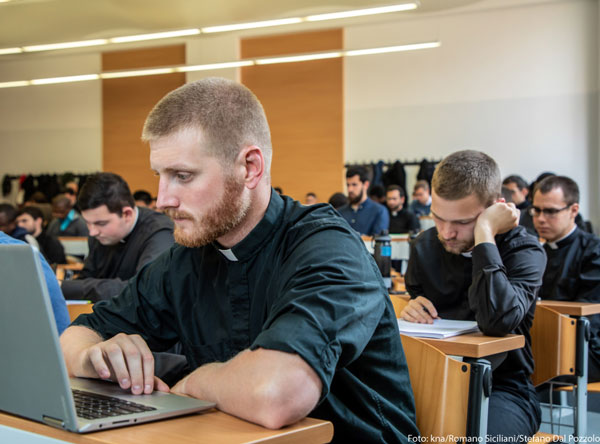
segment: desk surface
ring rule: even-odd
[[[310,418],[306,418],[295,424],[279,430],[270,430],[234,417],[216,410],[211,410],[204,413],[173,419],[85,434],[78,434],[65,431],[7,414],[0,413],[0,424],[76,444],[184,444],[267,443],[290,444],[327,443],[333,438],[333,426],[330,422]]]
[[[577,316],[587,316],[600,313],[600,303],[573,302],[569,301],[565,301],[543,300],[536,303],[555,310],[562,314]]]
[[[448,355],[462,356],[464,357],[481,358],[499,353],[522,348],[525,344],[525,340],[524,336],[511,334],[503,337],[497,337],[485,336],[480,332],[476,332],[442,339],[418,338],[432,345]]]

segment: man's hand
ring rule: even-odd
[[[70,376],[93,378],[110,379],[118,382],[122,389],[130,389],[133,394],[148,394],[155,390],[168,392],[169,388],[165,383],[154,375],[154,358],[145,341],[138,335],[128,335],[121,333],[106,341],[97,333],[88,328],[80,326],[70,326],[61,334],[60,341],[66,365]]]
[[[422,296],[418,296],[417,298],[411,299],[401,312],[400,317],[404,320],[410,322],[433,324],[434,319],[439,319],[437,311],[431,301]]]
[[[505,233],[519,225],[520,210],[515,207],[514,203],[507,203],[500,201],[490,206],[483,211],[478,218],[474,229],[475,245],[485,242],[495,243],[494,237],[499,234]]]

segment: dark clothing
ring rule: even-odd
[[[331,420],[335,428],[334,442],[408,442],[407,435],[417,434],[413,396],[393,308],[376,265],[360,238],[329,205],[304,206],[273,191],[265,216],[249,235],[230,250],[220,250],[215,243],[199,248],[188,248],[176,245],[141,270],[118,297],[96,304],[92,315],[80,316],[74,323],[89,326],[106,339],[120,332],[139,333],[154,351],[163,351],[179,340],[192,370],[209,362],[227,361],[245,349],[263,348],[298,354],[313,368],[323,383],[322,399],[309,416]]]
[[[47,229],[47,233],[53,236],[60,237],[62,236],[67,237],[87,237],[89,234],[86,223],[82,217],[77,213],[76,213],[74,218],[65,229],[61,229],[61,225],[64,220],[57,219],[53,219],[49,224]]]
[[[403,163],[399,161],[395,161],[388,169],[383,175],[383,183],[386,188],[391,185],[397,185],[401,187],[406,191],[406,176],[405,169]]]
[[[398,212],[393,212],[388,209],[390,222],[388,232],[391,234],[396,234],[414,232],[418,232],[420,229],[420,223],[416,215],[411,211],[404,207]]]
[[[38,243],[40,251],[45,257],[49,264],[66,264],[66,259],[63,246],[57,238],[53,236],[48,235],[44,229],[39,236],[35,238]]]
[[[84,263],[84,267],[77,279],[63,282],[62,287],[63,293],[66,299],[87,299],[94,302],[103,299],[107,299],[120,293],[127,284],[127,280],[134,276],[144,265],[153,260],[173,244],[173,223],[166,215],[144,208],[138,208],[138,219],[135,226],[130,234],[120,242],[114,245],[103,245],[94,238],[89,238],[89,254]]]
[[[546,243],[544,246],[548,259],[539,296],[543,299],[584,302],[600,303],[600,238],[577,227],[568,237],[556,243]],[[600,381],[600,315],[589,316],[591,331],[591,336],[589,344],[589,381]]]
[[[389,227],[389,215],[386,207],[375,202],[368,197],[362,204],[360,204],[357,210],[353,209],[350,204],[345,205],[337,210],[353,229],[362,235],[367,235],[372,236],[380,234]]]
[[[474,318],[485,335],[502,336],[511,333],[524,335],[526,345],[521,349],[508,352],[504,361],[493,370],[493,391],[502,390],[512,392],[520,400],[519,407],[529,412],[538,419],[535,427],[539,426],[539,406],[534,398],[529,397],[527,393],[533,390],[529,378],[533,370],[533,362],[530,333],[535,307],[536,296],[541,283],[546,260],[542,247],[535,238],[529,235],[523,227],[517,227],[507,233],[496,236],[496,244],[484,243],[477,245],[472,251],[472,258],[447,252],[437,237],[437,230],[432,228],[420,234],[412,244],[409,262],[405,279],[406,287],[412,298],[422,295],[431,301],[442,318],[466,320]],[[504,432],[510,435],[519,433],[516,428]],[[491,419],[495,413],[490,407],[489,414]]]
[[[426,205],[421,204],[417,199],[413,200],[409,206],[409,209],[418,217],[425,216],[429,216],[430,214],[431,200],[430,198],[430,203]]]
[[[437,162],[430,162],[424,158],[420,164],[418,173],[417,174],[417,180],[426,180],[430,186]]]
[[[28,233],[24,228],[17,226],[15,226],[15,229],[10,233],[6,233],[6,234],[15,239],[25,242],[27,242],[26,235],[27,237]]]

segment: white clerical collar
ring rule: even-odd
[[[432,203],[432,198],[430,195],[429,197],[426,205],[430,206]]]
[[[219,250],[228,260],[236,262],[237,261],[239,261],[231,249],[219,249]]]
[[[567,238],[577,229],[577,225],[575,223],[574,225],[568,234],[557,240],[552,242],[546,242],[546,243],[551,249],[555,250],[559,248],[558,243],[563,240]]]
[[[472,250],[471,250],[461,253],[462,256],[468,258],[472,258]]]

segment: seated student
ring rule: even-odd
[[[17,216],[17,212],[16,208],[9,204],[5,203],[0,204],[0,231],[14,238],[25,242],[27,241],[26,237],[28,234],[26,230],[18,225],[16,220]]]
[[[89,177],[81,189],[78,198],[78,204],[81,209],[83,218],[88,225],[90,234],[89,253],[85,261],[84,266],[77,279],[63,282],[62,289],[66,299],[87,299],[94,302],[103,299],[107,299],[120,293],[130,279],[146,264],[153,260],[173,244],[173,225],[169,217],[146,208],[136,207],[128,185],[120,176],[112,173],[99,173]]]
[[[538,183],[533,196],[533,204],[530,209],[535,227],[540,236],[546,240],[544,246],[548,259],[539,296],[543,299],[600,303],[600,238],[577,227],[575,220],[579,210],[579,190],[577,184],[570,178],[563,176],[551,176]],[[588,381],[600,381],[600,315],[589,316],[591,327],[591,336],[589,344]]]
[[[17,224],[35,238],[37,246],[49,264],[66,264],[66,259],[63,246],[59,240],[54,236],[49,235],[43,228],[43,216],[42,212],[39,208],[32,206],[28,206],[19,211],[16,218]]]
[[[408,208],[418,217],[430,215],[431,200],[430,189],[428,182],[425,180],[418,180],[414,186],[413,191],[413,200]]]
[[[47,230],[47,234],[58,237],[64,236],[67,237],[75,237],[79,236],[88,237],[88,229],[85,222],[77,211],[73,207],[72,200],[64,194],[59,194],[52,199],[52,214],[54,218],[49,224]]]
[[[339,213],[344,217],[351,227],[362,235],[377,235],[388,229],[389,223],[389,216],[385,207],[367,197],[367,191],[369,188],[369,181],[366,169],[363,167],[353,167],[348,169],[346,176],[346,181],[348,192],[348,204],[338,209]]]
[[[52,270],[42,255],[40,255],[40,259],[44,275],[57,328],[59,335],[67,328],[70,322],[70,319],[66,304],[55,276]],[[0,244],[21,244],[24,243],[7,235],[3,232],[0,232]]]
[[[270,183],[271,144],[268,125],[261,104],[246,87],[225,79],[207,78],[185,85],[167,95],[152,110],[144,126],[143,139],[149,141],[151,166],[160,175],[158,206],[174,218],[176,246],[142,269],[117,298],[97,303],[92,314],[79,317],[60,339],[70,375],[98,378],[112,377],[136,394],[169,389],[154,376],[149,349],[166,349],[179,339],[193,371],[170,390],[215,402],[220,410],[273,429],[295,422],[308,415],[334,422],[334,442],[408,443],[408,435],[417,435],[413,397],[393,307],[375,263],[359,237],[329,205],[305,206],[272,190]],[[127,349],[127,364],[121,353]]]
[[[305,199],[305,204],[308,205],[313,205],[317,203],[318,203],[318,199],[315,193],[311,192],[310,192],[306,194]]]
[[[525,348],[508,352],[501,363],[495,362],[491,395],[489,404],[488,433],[496,440],[536,434],[540,423],[540,407],[530,378],[533,368],[529,330],[532,324],[536,298],[546,262],[544,251],[536,238],[528,234],[524,228],[518,225],[519,212],[512,203],[508,204],[499,199],[501,184],[500,170],[494,160],[483,153],[474,151],[460,151],[447,156],[436,168],[432,182],[433,187],[431,212],[436,226],[419,235],[413,243],[405,279],[406,287],[412,298],[401,314],[403,319],[414,322],[431,323],[435,317],[464,320],[475,319],[483,334],[499,336],[511,333],[525,335]]]
[[[399,185],[391,185],[387,188],[386,197],[386,204],[388,208],[390,221],[388,232],[392,234],[395,233],[417,233],[420,229],[420,224],[418,219],[414,213],[408,209],[404,207],[405,199],[405,192]]]
[[[133,198],[137,207],[141,207],[150,208],[152,204],[153,199],[150,193],[144,190],[138,190],[133,193]]]
[[[343,193],[339,192],[335,193],[329,198],[328,202],[334,209],[338,209],[348,204],[348,199]]]

